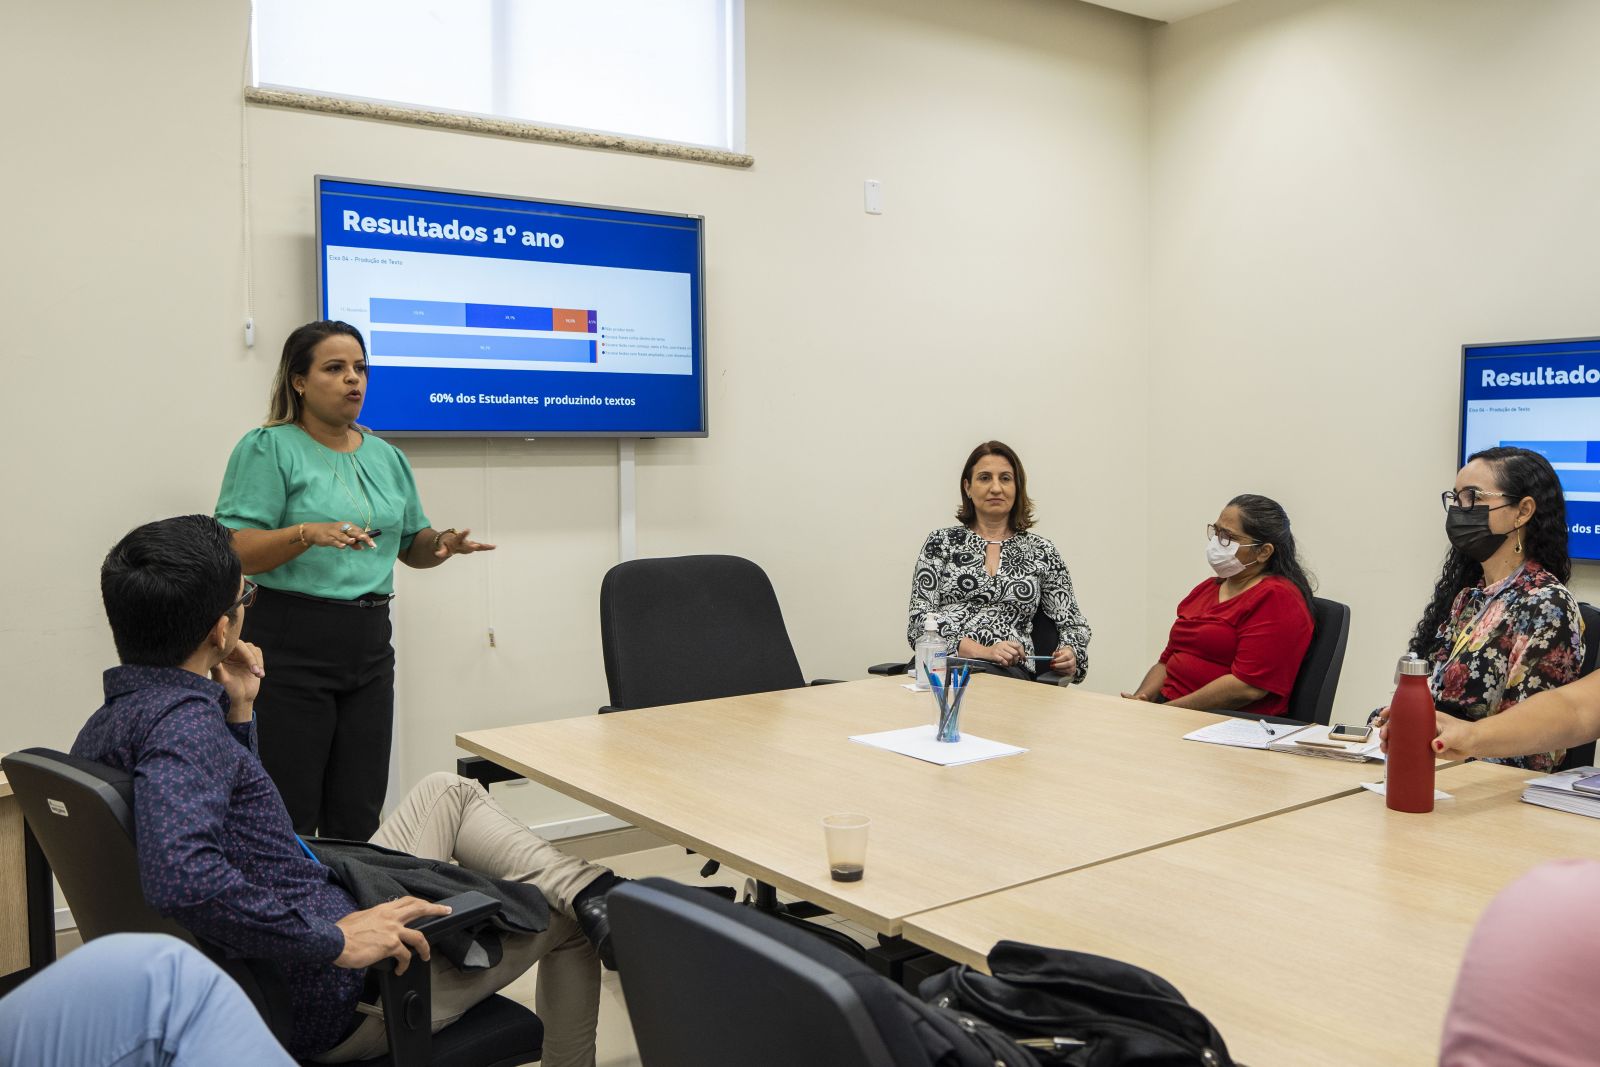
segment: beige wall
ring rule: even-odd
[[[1462,342],[1593,335],[1599,333],[1592,252],[1600,225],[1600,145],[1593,135],[1600,88],[1588,71],[1590,46],[1600,34],[1600,6],[1584,0],[1249,0],[1153,33],[1150,560],[1147,648],[1157,649],[1177,598],[1201,575],[1200,529],[1234,492],[1261,491],[1284,502],[1325,594],[1353,606],[1351,638],[1336,711],[1360,715],[1393,693],[1392,669],[1430,592],[1446,545],[1438,496],[1454,479]],[[1600,596],[1594,564],[1579,565],[1572,585],[1581,600]]]
[[[1112,690],[1141,668],[1146,617],[1147,26],[1135,18],[1063,1],[749,0],[746,11],[750,172],[238,106],[248,5],[189,0],[158,5],[26,5],[0,35],[0,84],[11,101],[0,184],[14,212],[4,264],[6,383],[0,415],[12,459],[0,473],[13,564],[0,580],[8,610],[0,650],[8,697],[0,707],[0,746],[66,743],[98,700],[97,671],[113,659],[94,584],[99,557],[129,525],[166,514],[210,509],[230,445],[260,417],[281,337],[315,311],[310,177],[322,173],[706,214],[712,437],[639,445],[639,553],[735,552],[758,560],[772,576],[804,669],[810,676],[859,677],[868,663],[907,654],[902,625],[912,555],[926,530],[949,521],[959,463],[976,440],[999,435],[1022,451],[1047,534],[1073,564],[1082,604],[1096,630],[1091,686]],[[399,782],[451,764],[458,729],[591,713],[606,697],[598,642],[597,585],[617,554],[616,443],[600,441],[407,442],[430,516],[498,541],[500,552],[398,579]],[[242,119],[252,167],[257,348],[245,351],[239,167]],[[532,788],[512,795],[535,821],[582,810]],[[885,215],[862,214],[861,179],[884,182]]]
[[[1589,249],[1600,218],[1591,189],[1600,154],[1590,130],[1600,99],[1583,49],[1600,34],[1600,9],[1585,0],[1251,0],[1165,28],[1070,1],[748,0],[749,172],[239,106],[247,5],[190,0],[165,4],[13,5],[0,38],[0,87],[9,99],[0,187],[11,213],[0,277],[6,315],[0,496],[7,504],[0,745],[66,744],[98,698],[96,671],[113,659],[94,584],[98,558],[134,522],[211,506],[228,448],[259,415],[280,338],[315,310],[310,177],[319,172],[706,214],[712,437],[639,445],[639,551],[648,555],[720,550],[754,557],[772,574],[806,673],[847,678],[904,650],[901,623],[911,552],[954,505],[953,469],[975,439],[997,434],[1027,457],[1046,532],[1064,549],[1096,633],[1089,687],[1110,692],[1133,683],[1158,648],[1178,596],[1203,574],[1199,530],[1235,491],[1264,491],[1287,504],[1324,591],[1356,612],[1339,709],[1351,716],[1379,702],[1444,548],[1436,495],[1452,476],[1461,341],[1595,334]],[[597,582],[616,557],[616,444],[590,441],[408,443],[431,515],[499,541],[500,553],[400,579],[400,782],[450,764],[457,729],[590,712],[605,699],[596,621]],[[241,128],[250,139],[258,348],[242,348]],[[513,796],[533,820],[578,812],[572,803],[529,789]],[[861,213],[860,180],[884,181],[886,215]],[[1593,599],[1600,582],[1584,567],[1574,588]]]

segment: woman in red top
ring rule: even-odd
[[[1287,515],[1273,499],[1247,493],[1233,498],[1208,530],[1207,559],[1218,577],[1205,579],[1180,602],[1167,646],[1135,692],[1122,694],[1125,698],[1214,711],[1242,710],[1263,715],[1282,715],[1312,636],[1311,584],[1300,562]]]

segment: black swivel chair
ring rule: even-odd
[[[788,635],[772,584],[758,564],[739,557],[718,554],[632,560],[612,567],[602,581],[600,600],[602,650],[610,700],[603,713],[805,687],[806,683]]]
[[[612,567],[602,581],[600,596],[601,642],[610,703],[598,711],[607,713],[806,687],[771,581],[757,564],[737,556],[696,555],[632,560]],[[757,881],[754,902],[756,908],[797,923],[827,911],[807,902],[779,905],[774,887]],[[807,933],[832,941],[843,951],[860,954],[859,944],[840,932],[805,923]],[[718,866],[715,860],[707,862],[701,873],[713,874]],[[810,685],[828,684],[832,680],[818,679]]]
[[[1600,659],[1600,608],[1581,601],[1578,605],[1584,628],[1585,650],[1578,677],[1584,677],[1593,672]],[[1567,750],[1559,769],[1564,770],[1595,765],[1596,741],[1591,741]]]
[[[894,1000],[901,995],[896,987],[861,963],[766,916],[658,878],[624,884],[607,896],[620,977],[643,1067],[697,1067],[714,1062],[781,1067],[925,1067],[932,1061]]]
[[[1312,597],[1313,634],[1287,705],[1285,717],[1308,723],[1327,725],[1331,722],[1332,709],[1348,640],[1351,611],[1346,604],[1319,597]]]
[[[53,869],[85,941],[114,932],[150,932],[170,934],[197,946],[241,985],[280,1042],[291,1028],[288,990],[281,969],[269,961],[231,959],[217,947],[198,941],[178,924],[159,915],[145,900],[139,879],[133,816],[133,776],[108,766],[41,748],[13,752],[0,761],[22,808],[27,828]],[[373,1067],[445,1067],[511,1067],[540,1060],[544,1026],[536,1014],[504,997],[490,996],[436,1035],[430,1034],[429,967],[413,964],[402,977],[393,974],[391,963],[379,975],[391,1050],[388,1056],[362,1062]],[[468,893],[449,899],[453,913],[412,924],[431,938],[495,912],[500,905],[483,894]]]

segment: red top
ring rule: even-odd
[[[1313,623],[1306,600],[1292,582],[1278,575],[1269,575],[1250,588],[1225,602],[1219,602],[1220,581],[1211,577],[1201,582],[1180,603],[1167,645],[1159,660],[1167,666],[1167,675],[1160,694],[1170,701],[1190,693],[1229,673],[1245,683],[1267,691],[1266,696],[1240,710],[1267,715],[1283,715],[1312,635]]]

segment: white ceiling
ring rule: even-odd
[[[1237,0],[1088,0],[1097,5],[1163,22],[1175,22],[1188,17],[1230,5]]]

